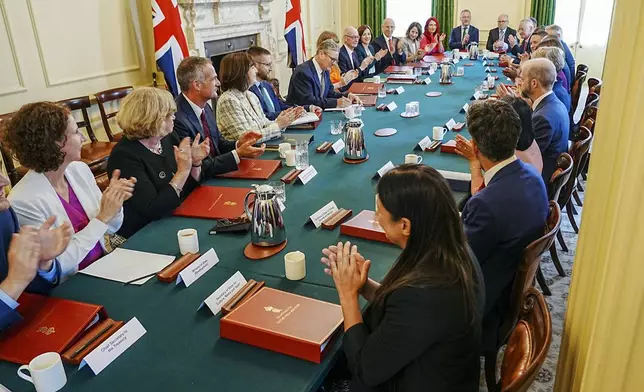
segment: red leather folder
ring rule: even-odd
[[[241,159],[241,160],[238,166],[238,170],[218,175],[217,177],[249,179],[258,180],[268,180],[275,172],[281,168],[282,164],[282,160],[271,160],[249,159]]]
[[[256,294],[220,319],[220,337],[251,345],[317,363],[321,362],[332,338],[343,322],[341,306],[270,288],[264,287]]]
[[[456,142],[455,140],[451,140],[442,144],[440,149],[441,153],[446,153],[457,154],[456,149]]]
[[[244,199],[246,195],[251,189],[247,188],[217,187],[209,186],[200,186],[191,193],[173,213],[173,215],[178,216],[211,219],[232,219],[240,217],[244,214]]]
[[[371,107],[376,106],[377,100],[377,96],[375,95],[369,95],[367,96],[361,96],[360,99],[364,107]]]
[[[21,364],[27,364],[35,357],[46,352],[56,352],[62,354],[65,348],[77,340],[96,319],[105,319],[107,316],[103,306],[90,304],[64,299],[49,297],[34,294],[24,293],[18,299],[19,306],[17,310],[24,319],[13,325],[0,335],[0,359]]]
[[[410,71],[413,71],[414,66],[406,66],[408,65],[403,66],[399,66],[389,65],[384,71],[384,73],[391,74],[405,74]]]
[[[348,92],[356,94],[360,94],[377,95],[380,88],[382,84],[375,83],[355,82],[350,85]]]
[[[427,55],[423,58],[423,62],[435,62],[440,63],[445,59],[445,55],[443,54],[435,54],[433,55]]]
[[[374,211],[364,210],[353,218],[341,225],[340,233],[346,235],[387,243],[392,243],[386,236],[382,228],[376,220]]]

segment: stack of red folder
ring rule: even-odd
[[[367,95],[377,95],[380,88],[381,88],[381,84],[377,83],[353,82],[348,91],[349,92],[354,94]]]
[[[250,159],[242,159],[238,166],[238,170],[218,175],[218,177],[247,179],[260,180],[268,180],[275,172],[281,168],[282,164],[282,160],[272,160]]]
[[[342,234],[370,240],[388,243],[392,243],[386,236],[384,231],[377,221],[375,215],[375,211],[364,210],[348,221],[342,224],[340,232]]]
[[[173,215],[179,216],[210,219],[233,219],[238,218],[244,214],[244,199],[246,194],[252,190],[248,188],[216,187],[209,186],[200,186],[191,193],[173,213]]]

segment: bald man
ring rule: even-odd
[[[376,73],[381,73],[390,65],[396,65],[397,62],[401,62],[397,65],[404,65],[405,58],[395,59],[397,57],[398,38],[392,37],[396,26],[392,18],[386,18],[381,25],[382,34],[373,40],[372,44],[376,52],[386,48],[387,52],[383,58],[377,64]]]
[[[352,26],[344,28],[343,41],[345,42],[339,51],[338,65],[342,74],[344,74],[352,70],[358,70],[358,77],[353,80],[361,81],[365,78],[372,63],[378,60],[375,56],[367,56],[360,62],[355,50],[359,42],[359,35],[357,29]],[[383,56],[377,53],[376,56]]]
[[[509,36],[517,36],[517,31],[509,27],[509,18],[507,14],[501,14],[497,19],[497,27],[491,30],[490,30],[486,46],[486,50],[497,52],[507,52],[509,48]]]
[[[521,78],[517,78],[517,86],[522,96],[532,101],[532,122],[535,139],[541,151],[543,159],[542,177],[547,186],[556,167],[558,155],[568,150],[569,116],[564,104],[553,94],[553,86],[556,80],[557,73],[554,64],[546,58],[538,58],[524,62],[521,66]]]

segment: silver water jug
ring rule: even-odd
[[[267,247],[278,245],[282,243],[286,240],[286,231],[284,222],[280,207],[277,201],[276,192],[272,186],[266,184],[262,185],[255,185],[256,190],[251,190],[246,196],[244,201],[246,213],[251,222],[251,243],[258,246]],[[251,194],[255,194],[255,199],[252,214],[250,213],[249,198]]]
[[[469,59],[472,60],[478,60],[479,56],[478,43],[477,42],[473,42],[468,45],[469,54]]]
[[[366,148],[363,130],[363,122],[359,119],[354,119],[347,121],[344,127],[345,137],[345,144],[344,157],[349,160],[361,160],[366,158],[368,154]]]

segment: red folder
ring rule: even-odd
[[[414,66],[397,66],[389,65],[384,71],[384,73],[391,74],[405,74],[410,71],[413,71]]]
[[[364,210],[350,220],[342,224],[340,232],[342,234],[370,240],[388,243],[392,243],[386,236],[384,231],[375,218],[375,211]]]
[[[27,364],[35,357],[46,352],[52,352],[63,353],[64,349],[75,341],[97,319],[103,319],[107,317],[104,307],[98,305],[83,303],[71,300],[49,297],[27,293],[23,293],[18,300],[19,306],[17,310],[24,319],[13,325],[0,335],[0,359],[21,364]]]
[[[369,95],[367,96],[361,96],[360,99],[364,107],[371,107],[376,106],[377,98],[377,96],[375,95]]]
[[[372,83],[359,82],[355,82],[350,85],[348,92],[352,93],[357,94],[377,95],[380,88],[382,84]]]
[[[251,189],[247,188],[215,187],[211,186],[200,186],[191,193],[173,213],[173,215],[178,216],[211,219],[231,219],[238,218],[244,214],[244,199],[246,195]]]
[[[249,179],[258,180],[268,180],[275,172],[281,168],[282,164],[282,160],[271,160],[249,159],[242,159],[238,166],[238,170],[218,175],[217,177]]]

